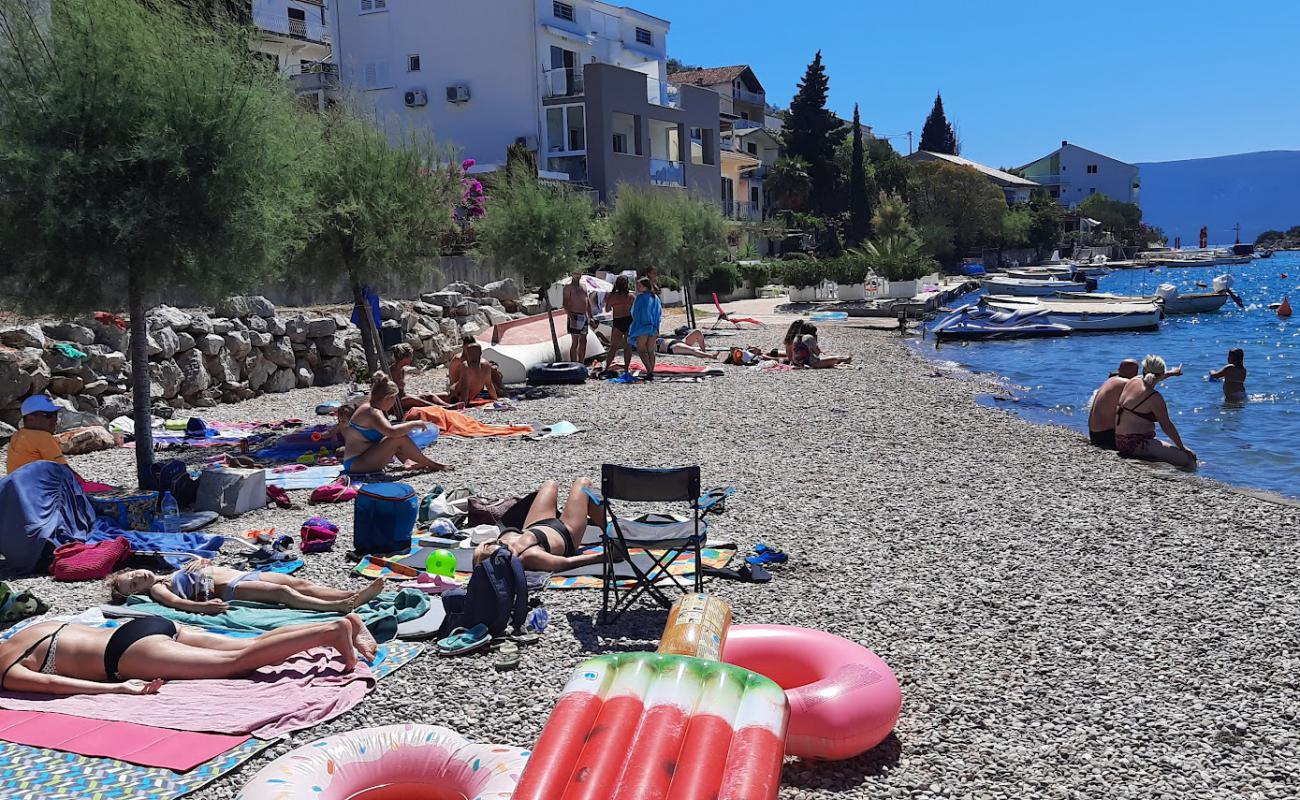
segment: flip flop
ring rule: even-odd
[[[475,652],[488,646],[491,640],[487,626],[482,624],[478,624],[469,629],[461,628],[454,629],[448,637],[438,641],[436,645],[439,655],[446,656],[462,655]]]
[[[496,670],[500,672],[514,670],[520,665],[520,658],[518,645],[512,641],[506,640],[500,646],[497,650],[498,655],[493,665]]]
[[[738,569],[704,566],[701,573],[707,576],[748,583],[769,583],[773,577],[766,569],[758,564],[742,566]]]
[[[526,646],[540,641],[541,637],[538,633],[534,632],[515,633],[509,637],[509,640],[517,644]]]

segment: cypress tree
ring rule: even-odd
[[[847,133],[842,124],[826,107],[829,82],[818,51],[809,65],[792,101],[782,137],[787,156],[807,162],[811,188],[811,208],[816,213],[832,213],[836,210],[838,173],[834,161],[836,147]]]
[[[936,98],[932,109],[924,124],[921,135],[919,149],[926,151],[954,155],[959,155],[960,149],[958,140],[954,128],[947,119],[944,110],[941,95],[936,92]]]
[[[849,215],[847,235],[850,244],[861,244],[870,234],[870,212],[864,158],[864,149],[860,123],[859,106],[855,103],[853,118],[851,164],[850,169],[848,209]]]

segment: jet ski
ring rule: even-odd
[[[1001,310],[978,306],[965,306],[934,322],[930,331],[940,340],[982,340],[1039,337],[1064,336],[1070,334],[1072,329],[1066,325],[1052,322],[1047,311],[1041,309]]]

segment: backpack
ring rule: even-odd
[[[467,586],[463,589],[451,589],[443,593],[442,598],[447,615],[439,634],[444,636],[456,627],[469,628],[481,623],[487,626],[493,636],[503,635],[508,627],[516,631],[522,631],[529,609],[529,592],[522,564],[505,547],[501,547],[474,568]]]
[[[188,465],[183,461],[176,458],[162,462],[153,464],[151,473],[152,485],[141,487],[157,491],[160,498],[169,491],[179,506],[183,508],[192,507],[197,498],[199,481],[190,475]]]

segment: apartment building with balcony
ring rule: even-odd
[[[411,130],[425,131],[489,168],[504,164],[508,147],[519,143],[536,152],[540,174],[594,189],[603,201],[611,201],[619,183],[676,186],[717,197],[718,100],[714,94],[687,86],[681,91],[666,80],[668,22],[636,10],[593,0],[498,0],[475,3],[431,3],[426,0],[335,0],[336,57],[350,101],[373,116],[395,136]]]
[[[331,14],[323,0],[251,0],[249,8],[256,33],[250,43],[251,49],[273,63],[283,76],[291,81],[296,95],[308,106],[321,110],[337,101],[339,88],[337,71],[331,60]]]
[[[1017,173],[1043,186],[1051,197],[1057,198],[1063,207],[1073,208],[1093,194],[1103,194],[1113,200],[1138,204],[1140,184],[1138,167],[1075,145],[1063,140],[1060,148],[1017,169]]]

